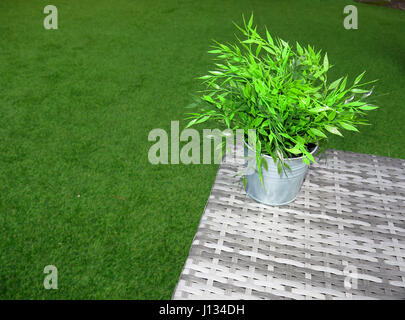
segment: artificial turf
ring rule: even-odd
[[[117,0],[56,0],[52,2],[59,9],[59,30],[43,29],[43,9],[50,1],[1,0],[0,8],[0,299],[169,299],[181,271],[215,177],[217,165],[153,165],[148,162],[149,132],[154,128],[170,129],[170,120],[179,120],[184,128],[183,116],[191,94],[201,87],[195,78],[208,70],[212,63],[208,50],[212,39],[224,42],[233,40],[235,29],[231,21],[241,22],[241,14],[249,15],[252,11],[259,26],[267,25],[273,35],[294,43],[311,44],[328,52],[329,59],[335,66],[330,73],[330,79],[347,73],[350,77],[367,69],[367,80],[379,78],[377,94],[389,94],[377,98],[381,108],[369,115],[372,126],[362,127],[360,133],[346,133],[344,138],[331,138],[329,145],[333,148],[394,157],[405,157],[404,136],[405,64],[404,11],[359,4],[351,1],[290,0],[255,1]],[[344,30],[343,6],[354,3],[359,9],[359,30]],[[43,269],[47,264],[58,267],[58,290],[45,290]]]

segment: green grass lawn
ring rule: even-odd
[[[231,21],[240,22],[242,13],[248,15],[253,11],[259,26],[267,25],[272,34],[291,42],[309,43],[327,51],[331,63],[335,65],[330,74],[330,79],[345,74],[352,76],[367,69],[366,80],[379,79],[377,94],[389,94],[378,98],[379,110],[369,113],[372,126],[362,127],[359,134],[347,132],[344,139],[337,137],[330,140],[331,148],[395,157],[405,158],[404,140],[405,88],[404,34],[405,12],[388,8],[357,4],[359,11],[359,30],[351,31],[343,29],[343,7],[353,1],[286,0],[258,1],[116,0],[56,0],[52,2],[59,9],[59,29],[48,31],[43,28],[43,9],[50,1],[1,0],[0,8],[0,299],[169,299],[180,274],[215,177],[217,165],[151,165],[148,161],[148,133],[154,128],[170,129],[170,120],[181,120],[192,93],[201,87],[196,77],[205,73],[212,63],[207,53],[212,39],[232,42],[235,29]],[[43,286],[45,265],[55,265],[59,272],[59,290],[45,290]]]

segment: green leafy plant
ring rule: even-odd
[[[245,37],[234,44],[223,44],[215,42],[214,49],[208,52],[216,55],[216,68],[200,78],[206,87],[198,97],[199,111],[188,114],[188,127],[212,119],[219,121],[231,129],[243,129],[246,137],[249,129],[256,129],[256,136],[253,142],[249,142],[256,152],[258,169],[262,180],[261,166],[268,167],[262,155],[270,155],[278,166],[279,172],[287,167],[286,158],[301,157],[306,164],[315,161],[310,151],[311,146],[320,144],[326,139],[328,134],[342,135],[341,130],[358,131],[357,126],[368,124],[364,118],[365,111],[378,108],[366,101],[372,93],[372,89],[363,89],[364,86],[376,81],[361,83],[364,72],[356,77],[353,83],[349,84],[347,75],[329,83],[327,73],[331,66],[327,54],[322,54],[311,46],[303,47],[298,42],[294,48],[281,39],[273,38],[267,29],[265,38],[258,33],[252,15],[247,23],[243,18],[243,26],[235,25]]]

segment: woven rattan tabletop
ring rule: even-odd
[[[239,177],[234,175],[241,169],[236,165],[222,162],[186,262],[173,295],[173,299],[405,299],[405,160],[331,150],[327,150],[325,158],[311,166],[297,200],[288,205],[276,207],[260,204],[246,195]]]

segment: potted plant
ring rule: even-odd
[[[236,25],[244,37],[235,44],[222,44],[217,42],[209,53],[217,55],[216,69],[199,78],[204,81],[205,88],[198,97],[199,110],[189,114],[189,126],[212,119],[219,121],[232,130],[243,129],[245,134],[245,155],[254,157],[254,170],[245,176],[244,182],[248,194],[257,201],[272,205],[281,205],[293,201],[299,192],[310,163],[315,161],[314,154],[322,147],[328,134],[341,135],[341,130],[359,131],[355,126],[368,124],[364,118],[366,111],[378,108],[367,101],[372,93],[372,89],[364,89],[364,86],[376,81],[361,83],[364,73],[358,75],[350,85],[347,76],[328,82],[327,72],[331,67],[326,53],[322,55],[311,46],[304,47],[296,42],[295,48],[281,39],[273,39],[266,28],[266,37],[262,37],[253,25],[253,14],[247,23],[243,18],[243,26]],[[249,129],[255,129],[256,134],[247,140]]]

